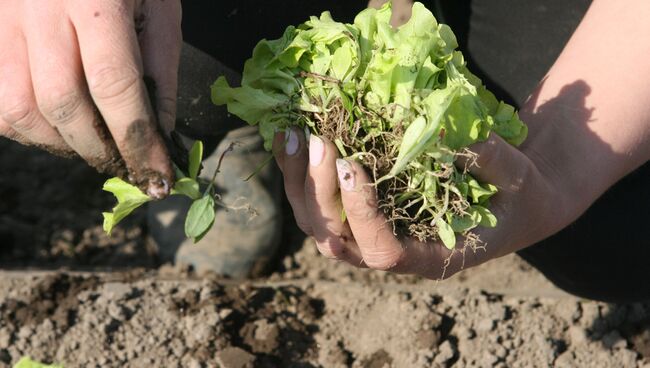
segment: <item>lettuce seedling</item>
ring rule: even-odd
[[[170,195],[183,195],[191,199],[192,203],[187,214],[184,228],[186,236],[197,242],[208,232],[214,223],[215,215],[215,205],[219,203],[218,196],[215,192],[214,181],[221,165],[224,155],[232,150],[232,144],[222,155],[211,181],[207,182],[199,178],[203,156],[203,145],[202,141],[196,141],[189,152],[189,166],[186,174],[175,166],[177,180]],[[115,176],[104,183],[103,190],[110,192],[115,196],[118,202],[111,212],[103,212],[104,221],[103,226],[105,232],[109,235],[115,226],[137,208],[152,200],[138,188]],[[207,188],[202,191],[202,186]]]
[[[53,364],[51,365],[40,363],[31,359],[29,356],[25,356],[20,359],[13,367],[14,368],[63,368],[63,366],[61,365]]]
[[[252,125],[258,125],[267,150],[271,149],[274,133],[294,127],[308,130],[335,143],[341,155],[361,162],[371,174],[379,195],[379,206],[394,226],[395,232],[418,237],[421,241],[437,239],[450,249],[455,247],[458,233],[463,235],[467,244],[476,245],[477,239],[470,231],[478,226],[495,227],[498,219],[489,211],[489,198],[498,191],[494,185],[479,182],[469,174],[467,169],[455,166],[456,159],[464,155],[471,162],[475,155],[466,148],[473,143],[486,140],[491,133],[496,133],[515,146],[525,139],[528,131],[513,107],[498,100],[467,67],[453,32],[447,25],[439,24],[431,12],[421,3],[414,3],[410,21],[396,29],[389,24],[392,13],[390,1],[380,9],[367,9],[358,14],[353,24],[337,23],[327,11],[296,27],[290,25],[280,39],[259,41],[245,65],[240,87],[231,87],[223,76],[212,85],[212,101],[218,105],[227,105],[228,111]]]

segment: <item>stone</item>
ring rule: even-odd
[[[11,332],[6,328],[1,328],[0,331],[0,349],[5,349],[9,347],[11,342]]]
[[[507,349],[503,346],[500,345],[495,349],[494,353],[498,358],[502,360],[506,357],[508,353]]]
[[[193,358],[194,359],[191,359],[189,363],[188,368],[201,368],[203,367],[201,363],[197,360]]]
[[[457,337],[460,339],[465,340],[469,340],[473,339],[476,335],[476,332],[472,329],[468,327],[460,327],[457,333]]]
[[[571,344],[575,346],[581,346],[586,344],[588,340],[587,331],[582,328],[582,327],[574,325],[574,326],[569,327],[568,331],[566,332],[568,333]]]
[[[603,345],[609,349],[623,349],[627,347],[627,342],[620,334],[617,330],[613,330],[606,334],[602,337],[602,341]]]
[[[255,360],[255,356],[248,352],[240,348],[236,347],[229,347],[216,353],[215,358],[219,367],[226,368],[253,368]]]
[[[575,366],[575,355],[572,351],[568,350],[563,353],[559,355],[555,361],[555,366],[559,368],[571,368]]]
[[[476,328],[478,332],[482,332],[483,333],[492,331],[495,327],[495,321],[489,318],[487,318],[482,320],[477,324]]]
[[[485,351],[480,361],[482,367],[492,367],[498,363],[499,359],[497,356],[486,351]]]
[[[455,349],[453,345],[452,345],[448,339],[440,345],[438,353],[434,359],[434,362],[440,365],[442,365],[453,358],[455,354]]]
[[[120,300],[126,298],[131,292],[133,288],[129,285],[124,283],[118,282],[105,283],[102,289],[103,293],[105,293],[108,298],[112,300]]]

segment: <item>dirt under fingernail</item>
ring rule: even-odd
[[[170,190],[170,186],[167,180],[159,178],[149,178],[149,185],[147,190],[147,194],[151,197],[156,199],[160,199],[164,198],[169,195]]]

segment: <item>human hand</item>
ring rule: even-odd
[[[478,249],[467,246],[460,239],[453,252],[436,242],[423,243],[411,238],[398,238],[377,205],[377,195],[370,178],[360,164],[338,158],[338,151],[332,143],[313,135],[309,139],[309,148],[302,132],[292,131],[285,140],[284,134],[277,134],[274,143],[274,154],[284,177],[285,189],[299,227],[306,233],[314,237],[319,251],[326,257],[347,262],[355,266],[424,276],[433,280],[448,277],[466,267],[470,267],[517,250],[545,236],[559,226],[556,216],[549,216],[552,210],[558,210],[563,204],[553,200],[554,186],[527,156],[494,134],[485,142],[470,147],[478,156],[476,165],[470,167],[471,174],[478,179],[496,185],[500,190],[491,200],[490,209],[499,220],[496,228],[477,228],[475,232],[483,243]],[[344,209],[347,219],[344,223],[340,217]]]
[[[157,124],[168,134],[174,127],[178,63],[182,39],[180,27],[181,6],[179,1],[117,0],[74,0],[38,2],[25,1],[4,1],[0,3],[0,129],[0,135],[62,155],[77,154],[99,170],[115,175],[126,176],[151,196],[160,198],[168,195],[173,179],[173,171]],[[156,99],[150,103],[143,76],[151,77],[156,85]]]

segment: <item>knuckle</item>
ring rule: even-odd
[[[300,229],[302,231],[306,234],[310,236],[312,235],[312,231],[311,226],[310,224],[302,220],[296,219],[296,224]]]
[[[494,143],[494,140],[489,140],[473,148],[478,157],[477,163],[480,168],[488,169],[494,165],[494,163],[498,161],[500,154],[500,145]]]
[[[12,101],[8,102],[2,112],[2,119],[15,129],[22,131],[30,131],[36,128],[38,124],[38,121],[35,116],[35,111],[37,110],[34,103],[29,98],[19,97]]]
[[[541,183],[543,181],[535,167],[528,161],[523,161],[516,165],[513,165],[507,179],[507,185],[503,189],[511,195],[517,195],[522,194],[522,192],[530,188],[531,185],[535,185]]]
[[[386,271],[390,271],[398,266],[403,256],[403,251],[399,252],[394,252],[382,254],[375,254],[371,256],[364,256],[364,261],[368,267],[375,270]]]
[[[371,221],[376,219],[379,215],[379,211],[376,207],[371,205],[364,200],[359,199],[350,203],[346,203],[345,210],[348,217],[358,220],[365,221]]]
[[[10,125],[1,120],[0,121],[0,136],[3,136],[9,139],[14,140],[18,137],[18,134],[12,129]]]
[[[156,105],[157,113],[164,115],[165,118],[174,118],[176,114],[176,100],[170,97],[161,97],[157,99]]]
[[[344,256],[346,250],[345,246],[341,242],[334,239],[327,239],[316,242],[318,250],[321,254],[327,258],[332,259],[342,259]]]
[[[135,93],[140,85],[142,78],[141,73],[135,68],[127,66],[114,66],[103,66],[98,68],[94,71],[89,73],[88,78],[88,85],[92,95],[97,98],[102,99],[111,99],[126,95],[130,93]]]
[[[521,165],[513,171],[512,177],[508,185],[508,191],[513,194],[517,194],[521,193],[523,189],[527,187],[527,183],[534,182],[534,178],[533,180],[532,177],[534,173],[532,169],[529,165]]]
[[[75,114],[81,105],[82,98],[75,92],[66,91],[64,92],[55,92],[43,98],[39,105],[39,109],[48,120],[49,121],[56,126],[62,126],[72,121]]]
[[[165,97],[158,99],[155,112],[158,122],[162,127],[167,129],[171,131],[175,122],[176,114],[176,101],[172,98]]]

